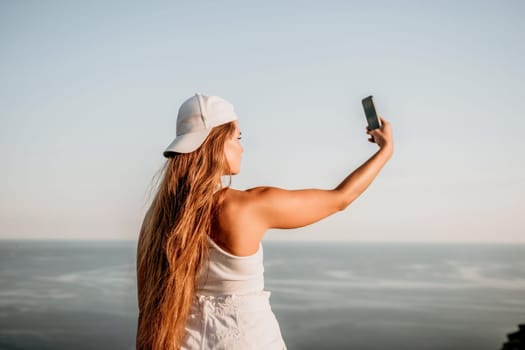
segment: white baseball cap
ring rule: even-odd
[[[187,99],[179,108],[176,127],[176,137],[162,154],[168,158],[170,152],[185,153],[189,153],[199,148],[209,134],[212,128],[239,119],[232,104],[220,97],[216,96],[210,96],[198,93],[195,93],[195,95]]]

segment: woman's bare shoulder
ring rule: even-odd
[[[250,203],[253,199],[253,194],[246,190],[240,190],[228,188],[223,190],[222,197],[217,214],[217,225],[215,235],[220,237],[219,240],[223,241],[228,251],[236,255],[242,256],[249,255],[257,251],[260,241],[263,237],[265,231],[264,227],[260,226],[254,218],[250,207]]]
[[[244,206],[257,199],[258,194],[265,188],[263,187],[257,187],[253,188],[242,190],[230,188],[226,188],[218,192],[222,192],[221,199],[221,206],[226,207],[236,207],[241,205]]]

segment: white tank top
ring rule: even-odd
[[[252,255],[246,256],[237,256],[227,252],[219,246],[208,236],[209,248],[209,261],[205,263],[202,274],[199,277],[197,287],[197,293],[205,295],[246,294],[263,291],[264,287],[263,245],[259,242],[259,248],[257,252]]]

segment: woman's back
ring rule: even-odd
[[[270,306],[270,298],[271,292],[264,289],[264,281],[263,246],[257,233],[238,209],[244,205],[245,194],[238,190],[227,189],[217,197],[222,198],[210,233],[214,238],[208,236],[208,256],[197,282],[196,293],[186,324],[186,334],[181,350],[204,349],[240,349],[281,350],[286,348],[277,319]],[[257,244],[256,252],[252,252],[252,244]],[[239,250],[242,255],[234,254]],[[226,226],[227,230],[220,230]]]
[[[259,292],[264,289],[264,280],[263,247],[261,242],[259,248],[255,254],[247,256],[236,256],[226,251],[210,238],[208,238],[209,244],[208,258],[204,265],[203,271],[199,277],[196,290],[197,294],[208,295],[247,294]]]

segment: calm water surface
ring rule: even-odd
[[[289,242],[264,241],[266,289],[272,291],[271,302],[289,349],[351,349],[368,350],[391,349],[467,349],[478,350],[499,349],[509,333],[517,330],[517,323],[525,323],[525,245],[391,244]],[[136,241],[4,241],[0,242],[0,349],[134,349],[137,306],[135,264]]]

